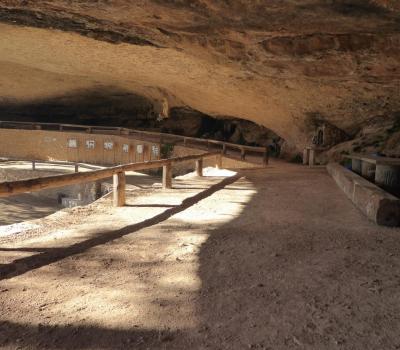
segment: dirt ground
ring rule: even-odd
[[[234,176],[215,172],[204,178],[188,176],[175,180],[173,190],[162,191],[158,186],[145,186],[129,192],[127,207],[114,209],[107,198],[87,207],[62,211],[48,218],[35,221],[37,228],[0,241],[0,349],[329,349],[400,349],[400,230],[379,227],[368,221],[339,190],[323,168],[310,168],[274,162],[268,169],[245,170]]]
[[[62,209],[56,198],[52,199],[39,194],[30,194],[28,193],[7,198],[0,198],[0,237],[2,231],[4,231],[4,225],[8,225],[44,217]],[[31,163],[22,161],[16,161],[12,162],[0,162],[0,182],[22,180],[37,177],[48,176],[71,172],[71,167],[67,167],[43,165],[38,165],[38,171],[32,171],[32,167]]]
[[[0,198],[0,239],[3,233],[8,233],[15,230],[14,227],[8,227],[11,225],[22,222],[45,217],[58,211],[64,208],[58,202],[56,194],[57,191],[52,192],[46,191],[40,191],[33,193],[28,193],[6,198]],[[20,161],[0,162],[0,182],[23,180],[32,178],[49,176],[61,174],[71,173],[75,170],[72,166],[38,163],[35,171],[32,171],[32,166],[30,162]],[[127,183],[135,188],[140,188],[143,184],[147,186],[151,185],[155,182],[159,181],[159,177],[155,176],[150,176],[135,172],[127,172]],[[91,170],[80,167],[80,172],[85,172]],[[110,179],[103,182],[111,184],[113,180]]]

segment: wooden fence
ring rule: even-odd
[[[121,127],[101,126],[76,125],[72,124],[48,123],[25,122],[6,121],[0,121],[0,128],[26,129],[31,130],[67,131],[77,131],[92,134],[103,134],[116,135],[131,136],[144,141],[150,141],[161,144],[170,142],[175,143],[179,143],[187,147],[191,147],[200,146],[209,150],[215,150],[216,146],[223,155],[227,155],[228,150],[232,149],[239,152],[241,160],[246,160],[246,154],[255,154],[262,157],[262,161],[264,165],[268,164],[268,148],[264,147],[257,147],[241,145],[223,141],[190,137],[179,135],[131,129]]]
[[[196,161],[196,171],[199,176],[203,176],[203,159],[212,157],[216,157],[216,166],[220,166],[222,156],[220,152],[211,152],[203,154],[144,162],[127,164],[104,169],[81,173],[77,172],[72,174],[59,175],[33,179],[0,183],[0,197],[6,197],[27,192],[32,192],[47,189],[60,187],[98,180],[113,177],[113,200],[114,206],[125,206],[125,191],[126,185],[125,172],[130,171],[138,171],[150,169],[163,168],[162,184],[164,189],[168,189],[172,187],[172,166],[177,163],[192,161]]]

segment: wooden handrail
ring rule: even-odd
[[[220,152],[211,152],[198,155],[193,155],[182,157],[171,158],[138,163],[127,164],[89,172],[59,175],[40,178],[0,183],[0,197],[6,197],[27,192],[32,192],[41,190],[94,181],[106,178],[129,171],[136,171],[166,167],[170,168],[174,164],[187,161],[203,159],[211,157],[219,156]]]
[[[28,159],[4,157],[0,157],[0,163],[7,162],[28,162],[34,164],[48,164],[52,165],[71,166],[78,167],[91,170],[96,170],[105,168],[105,166],[91,165],[84,163],[78,162],[58,161],[54,161],[33,159]]]

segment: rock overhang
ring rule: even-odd
[[[317,114],[330,123],[351,134],[372,117],[389,115],[400,110],[400,44],[400,22],[397,1],[380,1],[306,1],[301,4],[291,1],[267,1],[262,3],[246,1],[147,1],[136,3],[125,1],[84,1],[74,2],[58,0],[40,2],[7,0],[0,7],[0,59],[1,63],[0,94],[4,100],[11,100],[15,103],[99,88],[113,87],[150,98],[158,108],[188,107],[213,116],[230,116],[250,120],[269,128],[300,148],[309,143],[313,128],[310,116]]]

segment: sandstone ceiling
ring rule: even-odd
[[[400,111],[400,1],[314,0],[43,0],[0,0],[0,103],[24,103],[44,100],[97,89],[116,89],[144,96],[151,99],[161,114],[167,114],[169,109],[175,106],[189,107],[212,116],[229,116],[251,120],[269,128],[300,148],[310,141],[314,118],[322,118],[349,133],[356,131],[368,119],[378,116],[385,118]]]

